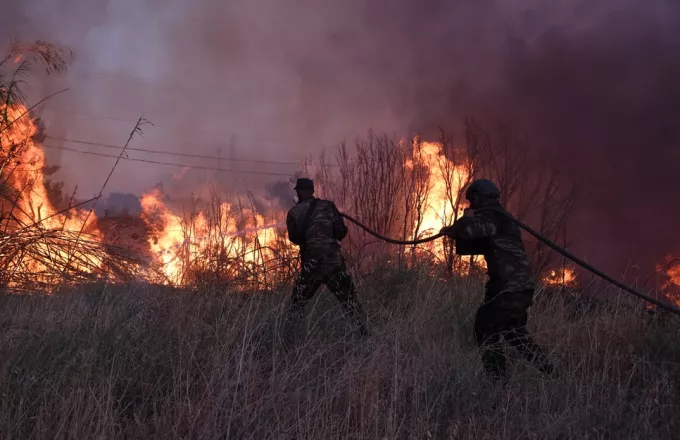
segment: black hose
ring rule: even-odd
[[[630,287],[615,279],[582,260],[556,244],[546,237],[523,223],[506,211],[498,208],[486,208],[500,213],[505,216],[514,223],[547,245],[560,254],[576,263],[583,268],[625,291],[635,296],[673,313],[680,315],[680,308],[679,308],[640,292]]]
[[[565,249],[559,246],[543,235],[529,227],[506,211],[498,208],[485,208],[482,210],[489,210],[498,212],[505,216],[519,227],[523,229],[544,243],[557,252],[585,269],[627,292],[637,297],[673,313],[680,315],[680,308],[676,307],[635,290],[601,271],[584,261],[570,253]],[[426,243],[437,239],[445,235],[440,233],[432,236],[417,240],[396,240],[382,235],[372,230],[357,220],[346,214],[340,213],[343,217],[355,224],[373,236],[389,243],[400,245],[416,245]]]
[[[370,234],[380,239],[389,243],[400,245],[416,245],[426,243],[437,239],[444,236],[443,234],[439,233],[435,235],[421,239],[408,241],[409,240],[398,240],[387,237],[380,234],[372,230],[357,220],[346,214],[342,213],[340,215],[358,226]]]

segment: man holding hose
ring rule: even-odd
[[[287,214],[287,227],[289,240],[300,247],[300,253],[302,268],[294,284],[292,299],[287,316],[288,321],[298,320],[302,317],[305,305],[314,295],[322,283],[335,295],[345,308],[347,313],[358,322],[358,333],[364,337],[368,332],[362,308],[357,299],[357,292],[351,276],[347,273],[339,242],[344,239],[348,231],[343,218],[333,202],[314,197],[314,185],[312,180],[305,178],[299,178],[296,183],[295,189],[297,193],[296,204]]]
[[[483,254],[488,268],[488,280],[483,304],[478,309],[474,325],[475,339],[481,351],[482,362],[486,371],[494,377],[506,380],[508,375],[506,361],[501,344],[503,338],[516,348],[543,373],[550,375],[554,374],[554,369],[541,350],[533,341],[526,328],[528,308],[532,305],[535,287],[534,276],[522,240],[519,228],[504,215],[494,210],[503,210],[500,201],[500,192],[494,183],[488,180],[477,180],[470,185],[466,192],[466,198],[470,203],[470,208],[466,209],[465,215],[452,225],[442,229],[441,233],[456,240],[456,244],[474,243],[475,251]]]

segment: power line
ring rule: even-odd
[[[214,171],[238,173],[258,175],[263,175],[291,177],[291,174],[269,172],[236,170],[213,167],[189,165],[143,159],[126,157],[121,157],[121,160],[126,160],[154,164],[179,167],[184,168],[197,169]],[[117,159],[119,156],[80,150],[59,146],[42,144],[44,147],[80,153],[90,155]]]
[[[225,158],[221,158],[216,156],[171,152],[159,150],[128,147],[125,150],[144,152],[148,153],[182,157],[216,160],[225,160]],[[108,144],[72,139],[47,136],[45,138],[54,140],[72,143],[110,148],[121,150],[123,147]],[[236,162],[255,163],[283,165],[292,165],[299,166],[300,162],[271,161],[250,159],[230,158],[226,159]]]
[[[235,135],[231,132],[225,132],[204,130],[188,127],[183,127],[167,124],[159,124],[154,122],[154,127],[158,127],[181,132],[208,133],[217,135],[232,136],[241,139],[247,139],[265,143],[280,144],[294,144],[297,142],[286,140],[279,140],[259,138],[255,136],[239,135]],[[96,119],[103,119],[135,124],[133,123],[137,122],[129,119],[93,114],[84,112],[78,112],[66,109],[59,109],[43,107],[44,110],[56,113],[79,115]]]

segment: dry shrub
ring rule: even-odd
[[[289,292],[243,295],[206,287],[193,293],[147,286],[102,287],[48,297],[0,295],[0,436],[7,438],[314,438],[354,438],[531,439],[580,438],[675,439],[678,431],[680,343],[677,318],[650,315],[619,302],[583,303],[560,293],[540,292],[529,325],[556,361],[561,377],[548,381],[510,350],[513,378],[507,388],[495,386],[484,377],[471,334],[474,310],[481,297],[481,283],[471,279],[436,280],[422,270],[384,272],[358,280],[374,334],[362,343],[348,339],[336,300],[325,292],[308,305],[308,319],[300,325],[307,333],[286,350],[279,346],[281,307]]]

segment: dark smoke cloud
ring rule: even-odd
[[[67,137],[121,143],[132,125],[128,122],[75,115],[62,110],[133,121],[142,112],[159,126],[148,129],[138,146],[286,161],[363,133],[369,128],[405,135],[415,131],[431,133],[439,126],[454,128],[463,115],[489,116],[510,122],[552,148],[558,144],[564,170],[585,188],[572,228],[580,254],[618,270],[629,260],[653,261],[665,252],[680,251],[680,240],[675,238],[678,151],[680,100],[679,4],[670,0],[549,1],[537,0],[495,1],[408,0],[376,1],[263,0],[209,1],[167,0],[47,1],[16,3],[0,20],[5,35],[18,34],[25,38],[44,37],[70,46],[77,55],[67,81],[75,90],[49,105],[53,112],[44,112],[49,126],[61,128]],[[110,190],[140,192],[163,180],[172,187],[174,169],[128,163],[116,171]],[[70,182],[96,188],[111,162],[62,153],[63,174]],[[234,186],[252,186],[263,178],[233,176],[224,182]],[[188,187],[206,178],[203,172],[190,172],[182,182]],[[256,167],[261,171],[291,173],[295,167],[281,166]],[[175,127],[193,127],[195,131],[179,130]],[[223,167],[239,167],[225,160]]]
[[[594,261],[619,269],[631,262],[658,261],[660,253],[680,252],[680,242],[677,238],[676,221],[680,212],[675,202],[680,186],[677,176],[680,166],[680,128],[677,123],[680,117],[680,87],[677,79],[680,75],[680,38],[680,5],[667,2],[662,10],[659,2],[640,2],[639,6],[607,13],[591,27],[572,33],[554,31],[546,33],[532,45],[523,45],[512,51],[504,69],[506,80],[500,94],[506,112],[515,109],[529,130],[562,143],[562,163],[583,189],[572,230],[578,234],[579,248]]]

